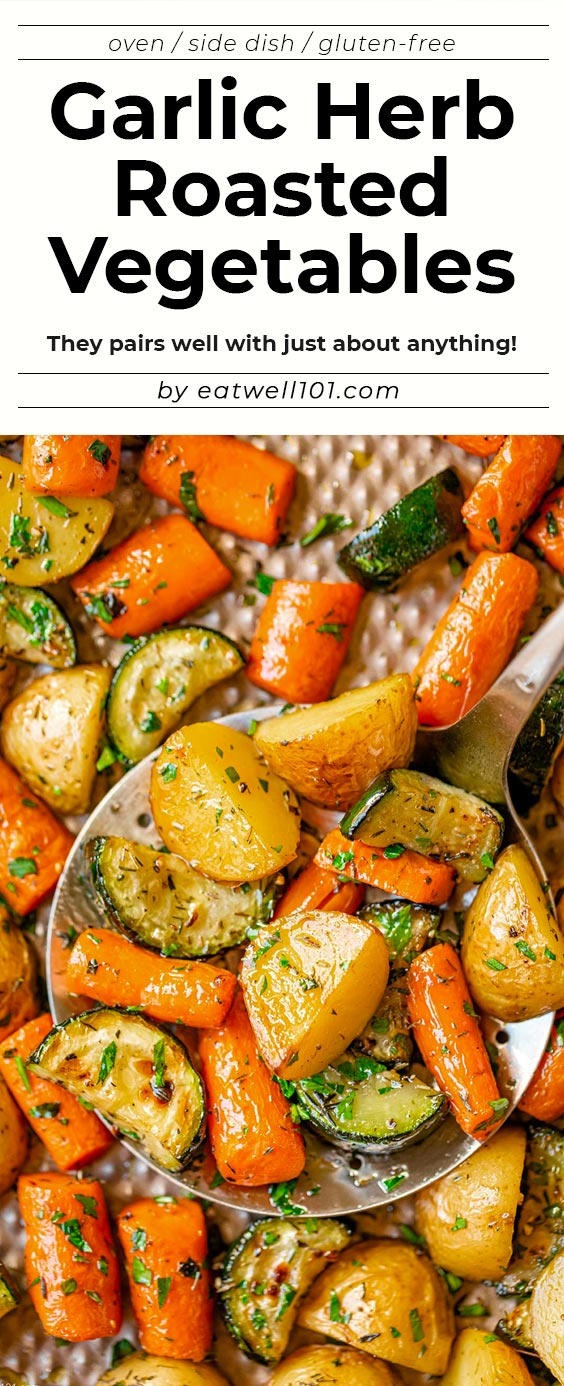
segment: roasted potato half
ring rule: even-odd
[[[530,1304],[530,1328],[534,1348],[542,1360],[560,1382],[564,1381],[564,1252],[560,1252],[545,1268],[534,1286]]]
[[[270,1378],[269,1386],[400,1386],[399,1377],[386,1363],[376,1361],[365,1353],[352,1348],[323,1345],[313,1345],[300,1348],[279,1364]]]
[[[51,673],[37,679],[21,692],[4,710],[2,722],[2,746],[4,755],[35,793],[59,813],[85,813],[89,810],[104,722],[104,706],[113,671],[100,664],[91,664]]]
[[[229,1386],[227,1379],[210,1363],[198,1363],[184,1362],[164,1357],[156,1357],[140,1351],[128,1356],[103,1374],[98,1380],[97,1386]]]
[[[316,1280],[299,1312],[298,1322],[304,1327],[401,1366],[435,1375],[446,1370],[454,1333],[453,1311],[448,1291],[428,1257],[420,1253],[412,1246],[393,1239],[379,1239],[358,1243],[342,1254],[336,1263]]]
[[[416,1225],[418,1233],[425,1237],[433,1262],[463,1278],[476,1281],[497,1280],[507,1267],[511,1256],[515,1216],[520,1199],[520,1188],[525,1158],[526,1136],[523,1128],[505,1126],[458,1168],[419,1191],[415,1199]]]
[[[6,1192],[13,1184],[27,1157],[28,1149],[28,1125],[13,1099],[4,1081],[0,1077],[0,1195]]]
[[[495,1336],[476,1328],[464,1328],[456,1339],[447,1371],[442,1378],[442,1386],[534,1386],[534,1382],[523,1359],[511,1346]]]
[[[301,795],[315,803],[332,808],[349,809],[377,775],[394,767],[408,765],[413,752],[417,722],[413,684],[407,674],[396,674],[362,688],[348,691],[331,700],[260,722],[255,733],[255,743],[272,768],[286,780]]]
[[[67,505],[65,498],[31,494],[24,489],[22,467],[5,456],[0,456],[0,557],[3,571],[7,568],[13,581],[22,586],[42,586],[75,572],[86,564],[108,531],[114,512],[113,504],[105,498],[82,499],[73,497]]]
[[[6,913],[0,910],[0,1042],[38,1013],[37,970],[35,955],[25,935],[17,925],[10,921]]]

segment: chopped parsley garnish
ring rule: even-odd
[[[256,575],[254,582],[256,589],[263,595],[269,596],[272,591],[272,589],[276,581],[275,577],[259,571]]]
[[[144,1228],[136,1227],[132,1236],[132,1249],[138,1251],[143,1251],[146,1249],[147,1241],[147,1234]]]
[[[424,1332],[419,1313],[416,1307],[409,1311],[409,1315],[413,1340],[415,1343],[423,1341],[424,1336]]]
[[[499,545],[500,543],[500,531],[498,521],[496,517],[492,517],[488,519],[487,523],[495,541]]]
[[[194,481],[194,471],[188,471],[181,474],[180,481],[179,499],[190,519],[194,522],[203,521],[205,517],[198,504],[196,488]]]
[[[226,775],[232,783],[238,782],[240,778],[239,774],[235,767],[231,766],[227,766],[225,770]]]
[[[342,514],[326,513],[320,517],[310,531],[309,531],[301,538],[300,543],[302,547],[307,547],[320,538],[337,533],[352,525],[352,520]]]
[[[116,1041],[111,1041],[104,1049],[102,1054],[98,1076],[97,1083],[101,1083],[105,1081],[114,1067],[117,1051]]]
[[[134,1256],[132,1262],[132,1279],[135,1284],[151,1285],[153,1277],[151,1269],[145,1265],[138,1256]]]
[[[17,878],[23,878],[29,875],[37,875],[37,866],[36,861],[32,858],[18,857],[8,862],[8,870],[10,875]]]
[[[400,843],[394,843],[386,847],[383,854],[386,859],[395,859],[400,857],[406,850],[405,846]]]
[[[165,1040],[163,1038],[155,1043],[153,1050],[153,1061],[154,1083],[156,1088],[160,1089],[164,1088],[166,1058],[165,1060]]]
[[[172,1284],[172,1277],[168,1276],[164,1277],[157,1277],[158,1307],[162,1308],[166,1300]]]
[[[54,1119],[58,1114],[60,1110],[60,1103],[56,1102],[46,1102],[36,1105],[30,1109],[30,1116],[39,1119]]]
[[[169,763],[160,770],[161,777],[164,783],[168,783],[174,781],[177,775],[177,769],[176,765]]]
[[[95,439],[88,445],[87,450],[94,458],[98,462],[104,467],[108,466],[111,456],[111,449],[99,439]]]
[[[303,1206],[295,1204],[292,1200],[292,1196],[298,1179],[291,1180],[277,1183],[269,1186],[269,1194],[272,1202],[277,1209],[286,1216],[295,1216],[300,1217],[305,1211]]]
[[[152,710],[148,710],[140,724],[140,730],[148,733],[160,730],[162,726],[161,721],[157,714]]]
[[[343,638],[343,633],[346,628],[346,623],[342,622],[338,623],[334,623],[326,622],[317,627],[317,633],[327,634],[333,637],[339,642],[341,642]]]
[[[450,1229],[455,1232],[459,1230],[464,1230],[467,1226],[467,1220],[462,1216],[457,1214],[454,1223]]]
[[[536,962],[536,955],[525,940],[520,939],[515,942],[516,949],[531,962]]]
[[[557,536],[559,532],[556,518],[550,509],[546,514],[545,518],[546,520],[546,527],[548,534],[554,537]]]
[[[61,1221],[60,1226],[62,1231],[71,1245],[80,1251],[88,1253],[92,1251],[91,1247],[82,1235],[81,1227],[77,1218]]]
[[[46,496],[38,497],[39,503],[52,514],[61,518],[71,518],[78,513],[71,510],[66,504],[56,497],[48,495]]]

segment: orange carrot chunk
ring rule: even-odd
[[[539,584],[538,574],[532,564],[512,554],[495,555],[481,553],[465,574],[461,588],[439,621],[414,670],[417,710],[420,723],[433,726],[445,726],[457,721],[477,703],[495,681],[510,658],[528,612],[535,601]]]
[[[358,840],[348,840],[338,828],[331,831],[323,840],[314,858],[316,864],[324,869],[356,881],[360,881],[416,903],[439,905],[446,902],[452,893],[456,879],[454,868],[442,862],[438,862],[406,849],[400,855],[387,857],[385,852],[392,850],[378,848]]]
[[[349,881],[341,882],[332,871],[328,871],[317,865],[314,861],[310,861],[293,879],[285,892],[274,913],[276,919],[292,913],[298,909],[308,910],[315,909],[354,914],[361,906],[364,896],[364,886],[360,883]]]
[[[280,580],[275,583],[266,601],[253,637],[246,672],[251,682],[293,703],[314,703],[328,698],[346,655],[353,627],[364,592],[356,583],[303,582]]]
[[[231,573],[193,524],[180,515],[168,515],[141,528],[101,558],[87,565],[71,580],[71,585],[87,611],[110,635],[120,638],[126,634],[137,636],[157,630],[162,624],[174,622],[226,588],[231,581]]]
[[[412,963],[409,970],[409,1013],[415,1039],[425,1064],[448,1099],[455,1118],[463,1131],[478,1140],[484,1139],[501,1120],[508,1106],[508,1100],[500,1097],[458,954],[450,944],[437,944],[421,954]]]
[[[498,553],[507,552],[514,547],[524,527],[553,481],[557,462],[561,452],[561,441],[555,436],[527,436],[509,435],[462,507],[462,516],[468,531],[470,546],[477,551],[488,549]]]
[[[152,492],[176,506],[184,505],[190,518],[203,518],[209,523],[243,537],[273,545],[278,541],[295,488],[296,470],[292,464],[237,438],[225,436],[158,436],[153,438],[146,448],[140,472],[141,479]]]
[[[198,1203],[190,1199],[173,1197],[165,1202],[142,1198],[126,1206],[119,1215],[117,1222],[119,1239],[125,1256],[130,1293],[141,1345],[146,1352],[170,1358],[200,1362],[211,1349],[213,1330],[213,1302],[210,1271],[206,1268],[207,1234],[203,1211]]]
[[[79,1180],[55,1172],[21,1176],[18,1181],[18,1200],[26,1231],[25,1268],[30,1297],[46,1333],[60,1337],[70,1342],[79,1342],[111,1336],[120,1329],[122,1317],[118,1259],[112,1239],[108,1215],[101,1184],[96,1180]]]
[[[52,1081],[39,1077],[27,1069],[26,1061],[54,1026],[49,1013],[44,1013],[23,1026],[6,1040],[0,1048],[0,1071],[12,1095],[59,1170],[78,1169],[105,1154],[113,1144],[113,1136],[94,1113],[82,1105],[77,1098]]]
[[[559,573],[564,574],[564,485],[556,488],[545,497],[538,515],[524,533],[524,539],[534,547],[538,557],[542,558]]]
[[[220,1029],[201,1032],[199,1050],[203,1077],[208,1099],[208,1128],[217,1168],[225,1180],[249,1187],[296,1178],[302,1172],[305,1162],[305,1149],[302,1136],[292,1121],[290,1105],[260,1057],[241,991],[238,989],[226,1022]]]
[[[542,1122],[553,1122],[564,1115],[564,1013],[560,1013],[552,1029],[546,1050],[525,1093],[518,1104],[520,1110]]]
[[[68,961],[66,975],[67,985],[71,994],[88,996],[106,1005],[139,1006],[156,1020],[193,1026],[215,1027],[222,1023],[230,1007],[236,983],[235,974],[205,962],[164,958],[127,940],[111,930],[101,928],[93,932],[86,930],[76,940]]]
[[[505,435],[438,435],[443,441],[457,446],[466,452],[477,457],[486,458],[499,451],[505,440]]]
[[[105,495],[112,491],[116,485],[121,453],[121,436],[45,435],[26,435],[24,439],[22,461],[24,484],[27,491],[74,497],[97,497]]]
[[[38,801],[13,769],[0,758],[0,893],[13,910],[23,916],[34,909],[54,887],[60,875],[74,839],[63,823],[59,821],[46,805]]]

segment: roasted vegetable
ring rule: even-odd
[[[434,475],[402,498],[367,529],[355,536],[339,553],[338,562],[349,577],[370,589],[389,592],[405,576],[422,562],[462,535],[463,527],[461,512],[464,495],[456,471],[449,467]]]
[[[423,904],[434,905],[446,903],[455,887],[456,873],[452,866],[404,849],[401,844],[395,844],[390,850],[368,845],[357,839],[347,839],[338,827],[328,833],[315,854],[315,862],[323,868],[333,870],[340,878],[363,882],[395,895],[401,895],[411,901]]]
[[[33,799],[27,786],[7,762],[0,760],[0,894],[22,916],[35,908],[53,888],[57,881],[73,842],[72,834],[50,811],[47,806]]]
[[[544,1269],[534,1285],[530,1305],[530,1327],[534,1349],[560,1382],[564,1379],[564,1344],[561,1326],[564,1319],[564,1252],[560,1252]]]
[[[157,1021],[188,1026],[216,1027],[222,1023],[231,1004],[236,980],[232,972],[206,962],[165,958],[138,946],[109,929],[85,930],[77,937],[67,962],[66,981],[69,994],[88,997],[103,1004],[139,1009]]]
[[[48,495],[33,495],[25,489],[22,468],[6,457],[0,455],[0,556],[4,572],[21,585],[31,587],[54,582],[82,567],[90,558],[108,530],[113,516],[113,504],[105,498],[85,499],[72,498],[69,505],[64,499]]]
[[[555,1121],[564,1115],[564,1043],[563,1026],[564,1016],[557,1014],[546,1049],[532,1079],[518,1105],[520,1110],[540,1121],[549,1122]]]
[[[119,1267],[102,1188],[98,1180],[76,1179],[63,1174],[42,1173],[21,1176],[18,1182],[18,1200],[26,1231],[25,1266],[29,1293],[45,1332],[75,1343],[110,1336],[119,1330],[122,1318]]]
[[[364,1027],[380,1002],[388,977],[388,953],[382,935],[367,923],[349,915],[332,913],[330,929],[324,911],[298,911],[260,930],[245,952],[241,972],[245,1000],[260,1052],[271,1069],[280,1077],[295,1080],[318,1072],[337,1058]]]
[[[197,625],[169,630],[164,630],[135,642],[125,654],[113,676],[107,707],[108,728],[113,744],[127,761],[134,763],[156,749],[179,724],[194,701],[215,684],[239,671],[244,666],[244,657],[236,645],[221,633]]]
[[[460,1166],[421,1190],[415,1196],[416,1230],[425,1240],[434,1263],[462,1278],[473,1281],[496,1280],[506,1269],[511,1258],[514,1222],[521,1196],[521,1182],[525,1158],[526,1135],[523,1128],[505,1126]]]
[[[245,538],[273,545],[280,539],[285,517],[294,492],[296,471],[292,463],[236,437],[207,435],[161,436],[150,438],[145,451],[140,472],[141,479],[150,490],[177,506],[183,505],[191,519],[203,518],[209,523]]]
[[[560,485],[545,496],[538,514],[526,530],[523,538],[533,546],[538,558],[544,559],[550,566],[560,574],[564,571],[564,547],[563,543],[564,521],[563,505],[564,487]]]
[[[413,1051],[410,1035],[411,1024],[409,1019],[408,1000],[409,992],[406,979],[401,975],[393,978],[388,986],[374,1015],[363,1030],[352,1042],[352,1047],[355,1051],[369,1056],[389,1068],[401,1070],[408,1065]]]
[[[26,1160],[28,1152],[28,1128],[3,1078],[0,1076],[0,1196],[10,1189]]]
[[[564,739],[564,671],[562,671],[541,698],[518,738],[511,757],[510,766],[510,783],[512,798],[519,812],[526,813],[538,800],[551,775],[555,760]]]
[[[59,670],[74,665],[77,657],[76,644],[72,628],[65,614],[51,596],[40,588],[19,586],[5,581],[0,586],[0,655],[30,663],[46,663]]]
[[[445,1103],[442,1095],[414,1076],[407,1077],[385,1066],[372,1057],[350,1051],[344,1054],[340,1060],[312,1077],[303,1079],[296,1084],[300,1111],[324,1137],[351,1150],[359,1149],[368,1152],[390,1152],[404,1147],[430,1133],[444,1113]]]
[[[2,720],[2,746],[4,754],[34,792],[51,807],[61,813],[85,813],[89,809],[96,773],[96,766],[103,732],[105,702],[111,678],[111,669],[100,664],[91,664],[45,675],[27,686],[5,709]]]
[[[323,806],[345,809],[351,806],[374,776],[394,766],[408,764],[413,752],[417,722],[412,683],[408,675],[396,674],[363,688],[349,690],[332,700],[265,720],[258,724],[254,738],[256,745],[272,768],[291,784],[300,795]]]
[[[0,1262],[0,1320],[19,1304],[20,1296],[14,1281],[6,1269],[2,1262]]]
[[[564,1005],[564,940],[548,907],[545,891],[525,851],[519,845],[510,845],[503,852],[480,889],[466,916],[462,940],[462,963],[472,996],[479,1008],[505,1022],[521,1021]]]
[[[11,921],[6,911],[0,905],[0,1042],[37,1013],[38,1005],[37,968],[35,955],[28,940],[22,930]]]
[[[399,1379],[393,1370],[383,1362],[379,1362],[356,1350],[327,1344],[303,1347],[295,1351],[276,1368],[270,1379],[269,1386],[315,1386],[348,1386],[399,1386]]]
[[[143,1016],[109,1008],[100,1008],[71,1018],[63,1024],[54,1027],[27,1061],[31,1073],[63,1085],[69,1092],[91,1103],[106,1120],[118,1126],[123,1136],[141,1143],[147,1155],[166,1169],[177,1171],[186,1165],[203,1138],[205,1122],[205,1108],[202,1083],[191,1064],[186,1050],[177,1038]]]
[[[299,808],[294,794],[260,757],[250,737],[221,723],[205,722],[192,724],[177,731],[169,737],[152,769],[151,782],[151,802],[158,831],[169,850],[183,856],[193,866],[214,879],[233,882],[254,881],[278,871],[296,856],[300,830]]]
[[[268,595],[252,640],[246,674],[251,682],[291,703],[318,703],[328,699],[345,658],[364,590],[358,584],[278,580]]]
[[[446,1373],[442,1378],[442,1386],[534,1386],[534,1382],[524,1361],[512,1347],[492,1334],[473,1327],[463,1329],[456,1339]]]
[[[364,888],[362,884],[338,880],[333,873],[319,867],[311,859],[292,879],[274,913],[276,919],[294,912],[299,909],[321,909],[328,912],[356,913],[362,903],[364,896]]]
[[[482,881],[500,847],[503,833],[503,820],[498,812],[476,796],[449,785],[434,777],[410,769],[394,769],[378,777],[342,821],[341,830],[346,837],[360,839],[364,844],[381,848],[401,846],[430,858],[453,863],[461,879],[476,882]]]
[[[229,1330],[238,1345],[247,1356],[266,1364],[279,1362],[287,1348],[300,1303],[315,1279],[347,1245],[351,1231],[343,1223],[330,1219],[306,1218],[295,1222],[281,1217],[256,1221],[230,1246],[224,1259],[218,1286],[221,1306]]]
[[[114,489],[117,479],[121,450],[121,437],[117,436],[43,435],[25,435],[23,442],[22,467],[25,486],[28,491],[76,497],[90,497],[106,495]]]
[[[202,876],[177,855],[157,852],[146,846],[117,837],[94,838],[86,845],[98,902],[113,925],[143,945],[174,957],[201,957],[214,954],[242,943],[261,925],[270,920],[283,880],[280,876],[241,886],[229,886]]]
[[[158,1357],[142,1353],[134,1353],[119,1361],[117,1365],[105,1372],[98,1380],[97,1386],[230,1386],[226,1378],[210,1363],[198,1363],[182,1362],[166,1357]]]
[[[14,661],[0,656],[0,710],[1,712],[9,701],[18,675],[18,664]]]
[[[531,1123],[528,1129],[525,1168],[525,1195],[518,1214],[512,1259],[506,1272],[496,1286],[502,1295],[528,1295],[543,1269],[564,1246],[564,1135],[550,1127]]]
[[[360,912],[360,917],[365,919],[380,930],[386,940],[392,972],[404,971],[426,944],[434,938],[441,921],[441,911],[423,905],[415,904],[401,898],[373,902],[364,906]]]
[[[530,1324],[530,1308],[531,1300],[529,1298],[518,1301],[515,1307],[502,1317],[498,1323],[496,1331],[501,1335],[502,1339],[521,1351],[534,1352]]]
[[[161,1353],[166,1357],[201,1361],[210,1351],[213,1332],[213,1303],[210,1272],[207,1265],[207,1233],[204,1214],[200,1205],[192,1199],[171,1197],[163,1201],[143,1197],[123,1207],[118,1218],[118,1235],[125,1257],[131,1298],[142,1347],[149,1352]]]
[[[470,545],[474,550],[491,549],[498,552],[507,552],[515,545],[524,526],[539,504],[553,481],[562,446],[560,438],[552,436],[523,436],[509,435],[462,507],[462,515],[469,534]]]
[[[392,1239],[361,1241],[342,1254],[336,1264],[317,1278],[299,1312],[298,1321],[304,1327],[364,1350],[369,1354],[403,1366],[435,1375],[446,1369],[454,1332],[453,1312],[446,1287],[429,1260],[412,1246]]]
[[[505,435],[436,435],[444,441],[460,448],[471,455],[486,458],[497,452],[505,441]]]

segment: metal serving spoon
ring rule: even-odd
[[[174,1185],[255,1216],[283,1212],[325,1215],[366,1211],[418,1190],[459,1165],[477,1148],[474,1139],[464,1135],[451,1116],[419,1143],[390,1155],[351,1154],[319,1140],[313,1133],[306,1132],[307,1168],[295,1186],[275,1191],[276,1203],[269,1188],[245,1189],[214,1181],[215,1166],[209,1156],[197,1161],[182,1174],[169,1176]],[[564,664],[564,602],[522,649],[478,706],[452,728],[419,733],[416,759],[454,784],[469,789],[506,808],[511,838],[523,844],[543,877],[542,863],[513,808],[506,775],[514,742],[543,691]],[[88,887],[89,875],[82,849],[93,836],[117,833],[143,843],[158,845],[149,804],[150,769],[156,756],[150,756],[133,768],[105,797],[95,809],[76,840],[59,883],[50,914],[47,945],[47,979],[51,1011],[58,1023],[84,1008],[84,1002],[68,995],[65,982],[69,929],[100,926],[100,915]],[[485,1022],[488,1040],[498,1048],[500,1087],[513,1109],[521,1097],[543,1053],[553,1018],[549,1015],[501,1028],[494,1020]],[[251,721],[264,720],[282,709],[270,706],[233,714],[221,719],[225,724],[246,732]],[[320,809],[305,803],[304,820],[315,823],[320,817]],[[125,1141],[130,1151],[156,1170],[135,1144]]]

